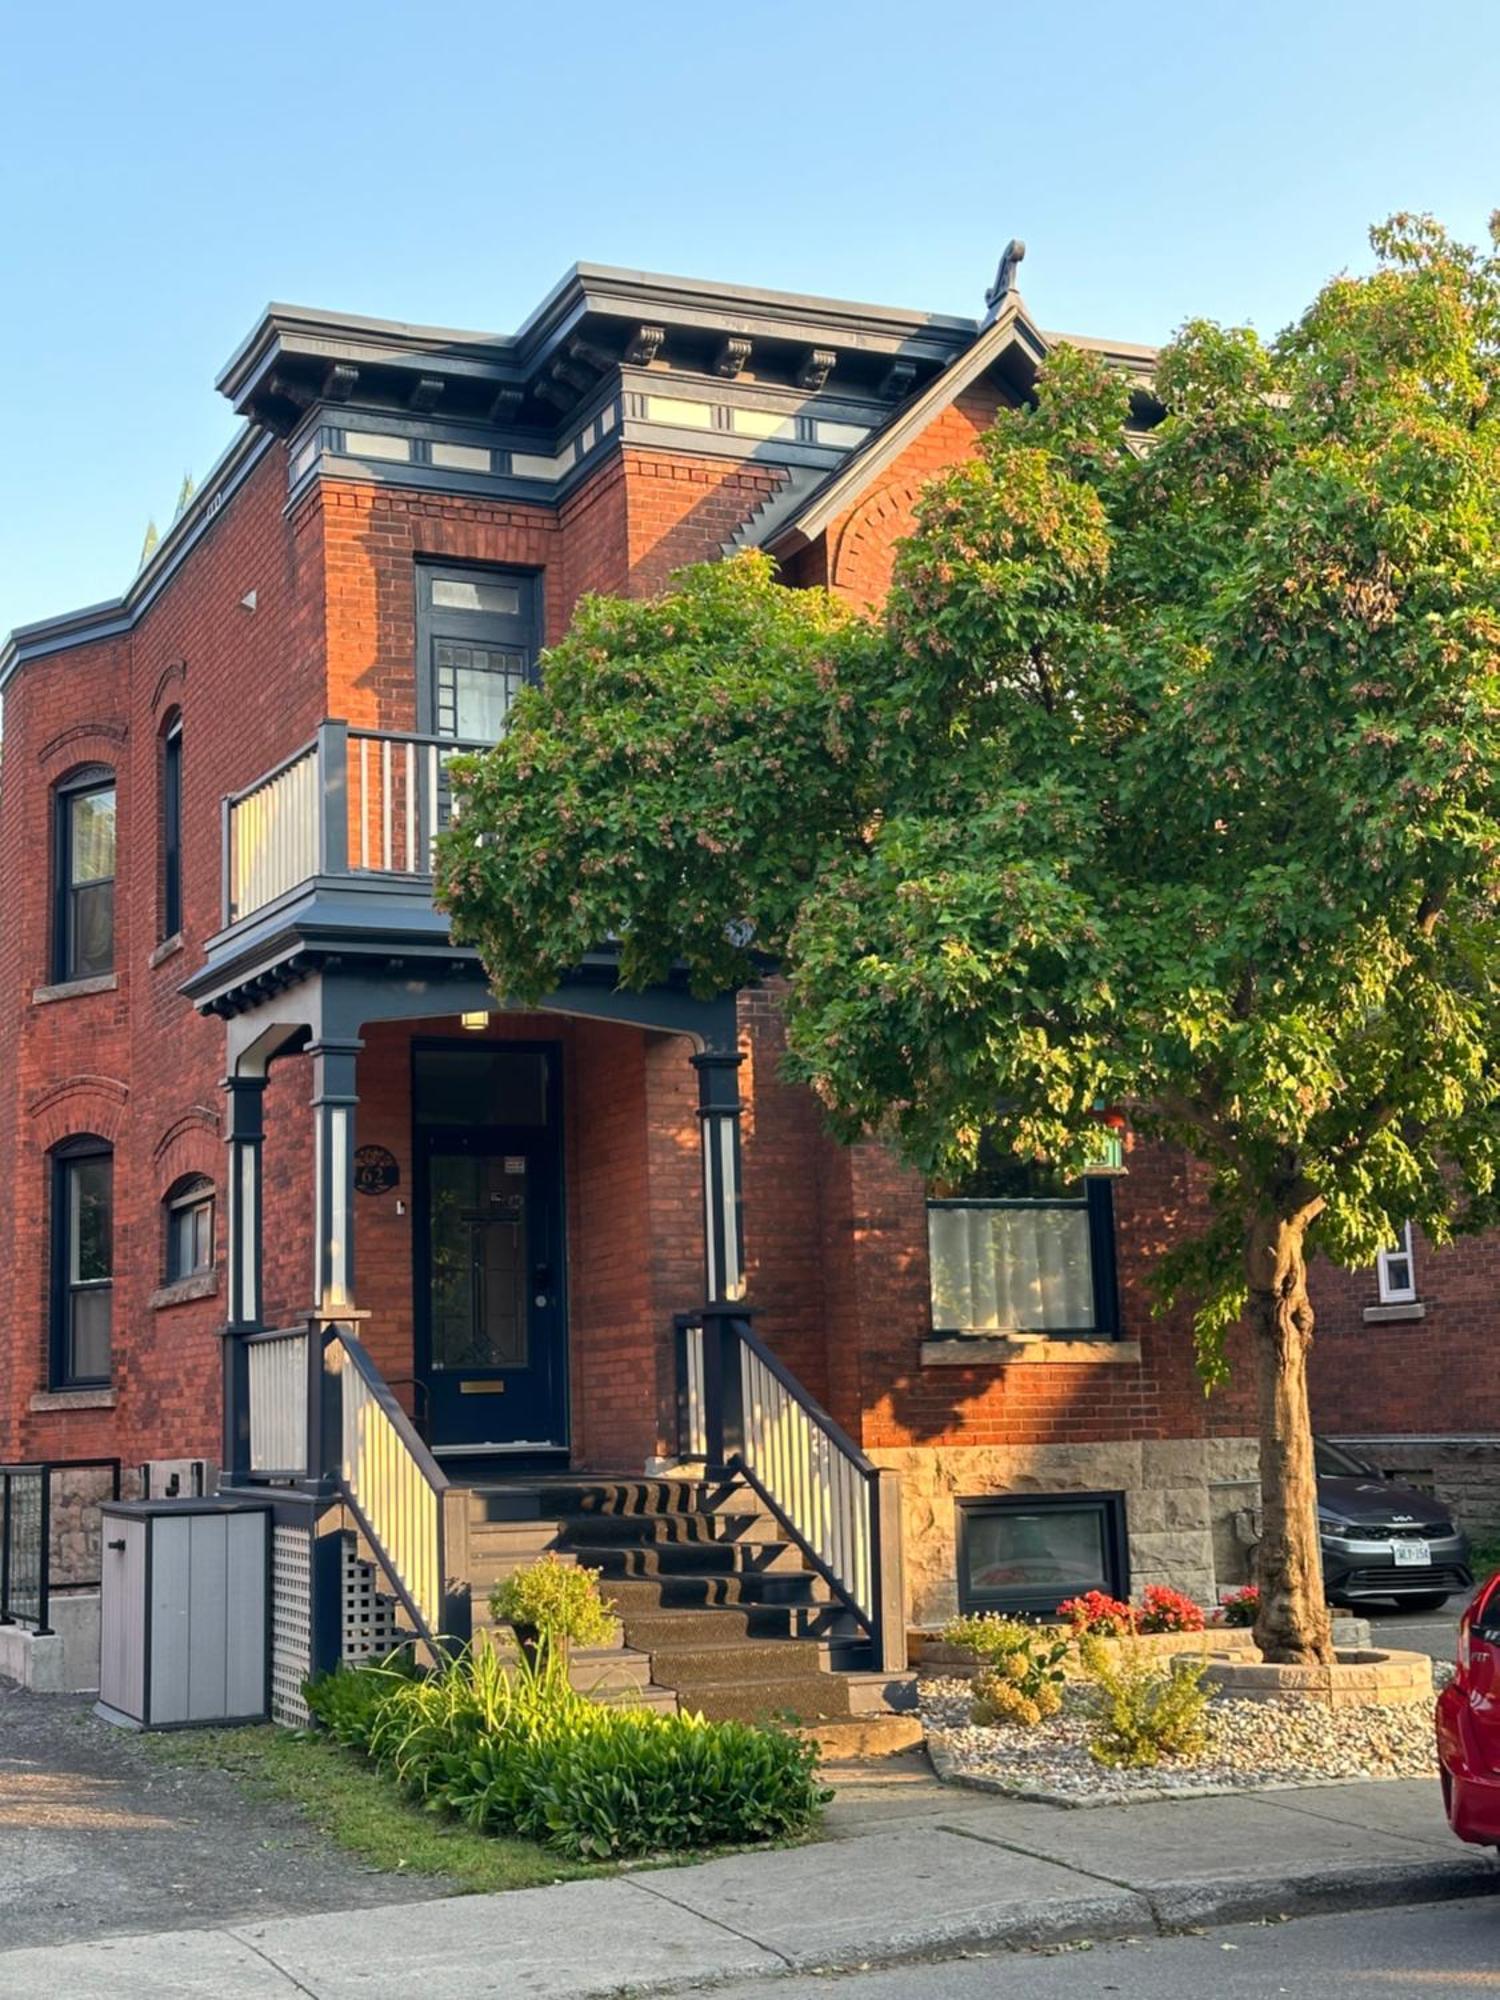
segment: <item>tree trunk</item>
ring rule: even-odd
[[[1307,1216],[1262,1218],[1248,1232],[1246,1254],[1258,1373],[1263,1534],[1256,1561],[1260,1603],[1254,1629],[1256,1642],[1267,1662],[1302,1665],[1328,1664],[1333,1659],[1330,1621],[1324,1598],[1319,1547],[1316,1477],[1305,1368],[1315,1322],[1307,1287],[1304,1247]]]

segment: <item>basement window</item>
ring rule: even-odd
[[[1052,1616],[1063,1600],[1095,1589],[1125,1600],[1129,1591],[1124,1495],[1116,1492],[1039,1495],[1004,1495],[960,1499],[957,1504],[958,1595],[961,1611]]]

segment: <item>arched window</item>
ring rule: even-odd
[[[159,768],[161,849],[159,941],[164,942],[177,936],[182,931],[183,735],[181,712],[173,709],[169,714],[160,733],[160,764]]]
[[[103,766],[89,766],[75,773],[55,790],[55,823],[53,976],[59,983],[98,977],[114,971],[114,921],[116,857],[116,793],[114,772]]]
[[[52,1385],[66,1387],[107,1384],[111,1374],[113,1258],[113,1154],[108,1142],[94,1135],[78,1135],[59,1144],[52,1153]]]
[[[214,1183],[204,1175],[189,1175],[176,1181],[165,1196],[166,1230],[165,1282],[169,1285],[210,1272],[214,1263]]]

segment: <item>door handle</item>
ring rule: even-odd
[[[111,1551],[124,1552],[126,1545],[125,1539],[110,1539],[106,1544],[106,1548]]]

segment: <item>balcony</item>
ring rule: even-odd
[[[206,945],[204,966],[185,987],[198,1004],[233,1011],[246,985],[315,954],[459,959],[449,939],[447,918],[432,905],[432,867],[435,838],[453,817],[448,765],[454,756],[488,746],[441,737],[354,728],[341,721],[326,721],[312,739],[245,789],[225,798],[222,805],[223,927]]]

